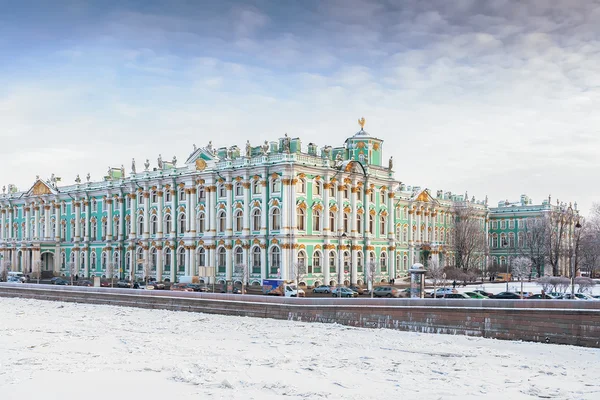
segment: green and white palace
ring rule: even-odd
[[[361,119],[361,129],[338,147],[305,145],[297,138],[285,137],[253,147],[248,141],[244,147],[214,148],[212,144],[194,149],[183,165],[159,157],[155,167],[147,160],[141,168],[132,160],[130,173],[123,168],[110,168],[101,182],[77,177],[73,185],[59,187],[57,178],[37,179],[29,191],[21,192],[11,185],[0,195],[0,260],[7,269],[28,273],[38,270],[45,276],[62,275],[129,277],[133,267],[136,277],[151,276],[159,280],[176,281],[179,276],[196,276],[202,266],[215,266],[217,282],[241,279],[242,270],[248,271],[250,283],[255,284],[266,278],[291,279],[295,268],[304,266],[303,282],[309,285],[343,282],[361,284],[367,282],[368,266],[376,264],[376,281],[383,282],[406,275],[410,264],[434,258],[442,265],[452,265],[452,209],[458,203],[467,203],[476,210],[482,229],[490,240],[491,254],[500,264],[509,250],[498,245],[498,237],[506,233],[510,245],[518,246],[518,227],[512,221],[537,211],[548,209],[549,203],[536,208],[525,203],[516,208],[488,208],[486,200],[481,201],[442,191],[433,195],[426,189],[408,186],[395,179],[392,159],[383,164],[383,141],[368,134]]]

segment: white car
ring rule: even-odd
[[[441,298],[448,294],[458,293],[457,292],[455,289],[449,288],[438,288],[435,290],[435,294],[434,292],[429,293],[430,297],[435,298]]]

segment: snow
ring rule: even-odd
[[[480,289],[495,294],[506,291],[506,282],[495,282],[491,283],[489,282],[477,285],[470,284],[465,287],[463,287],[461,283],[457,281],[457,285],[456,290],[461,293]],[[542,286],[534,282],[523,281],[523,292],[541,293]],[[509,284],[509,291],[513,292],[522,290],[520,281],[511,281]],[[585,293],[596,295],[600,295],[600,284],[596,284],[591,291],[586,291]],[[429,292],[433,289],[433,285],[427,280],[427,291]],[[446,287],[452,287],[452,281],[446,281]],[[571,290],[570,285],[565,292],[570,294]],[[575,286],[575,291],[577,292],[579,286]],[[439,285],[436,287],[443,287],[443,285]]]
[[[422,334],[380,329],[361,329],[332,324],[318,324],[193,313],[5,298],[0,298],[0,400],[37,399],[52,400],[141,398],[145,400],[160,399],[380,399],[416,396],[435,399],[494,398],[529,399],[542,397],[568,399],[600,399],[600,349],[495,340],[460,336]]]

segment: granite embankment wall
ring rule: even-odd
[[[519,340],[600,348],[600,302],[532,300],[392,299],[283,298],[263,296],[121,289],[0,283],[0,297],[15,297],[45,300],[73,302],[208,313],[312,322],[337,323],[356,327],[393,329],[416,332],[464,335],[510,340]]]

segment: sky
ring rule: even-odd
[[[600,167],[600,73],[600,0],[456,0],[451,2],[427,0],[387,1],[346,0],[312,1],[149,1],[0,1],[0,186],[12,184],[26,191],[39,175],[46,178],[53,173],[72,185],[77,174],[99,180],[109,167],[130,166],[133,157],[141,167],[147,157],[155,165],[157,157],[186,159],[195,145],[242,146],[249,139],[254,145],[289,134],[305,143],[339,146],[359,129],[357,118],[366,117],[365,131],[384,140],[384,159],[394,155],[396,178],[404,183],[483,198],[487,195],[492,206],[501,200],[517,201],[522,193],[539,203],[550,195],[553,201],[577,202],[584,215],[600,196],[600,186],[595,185]]]

